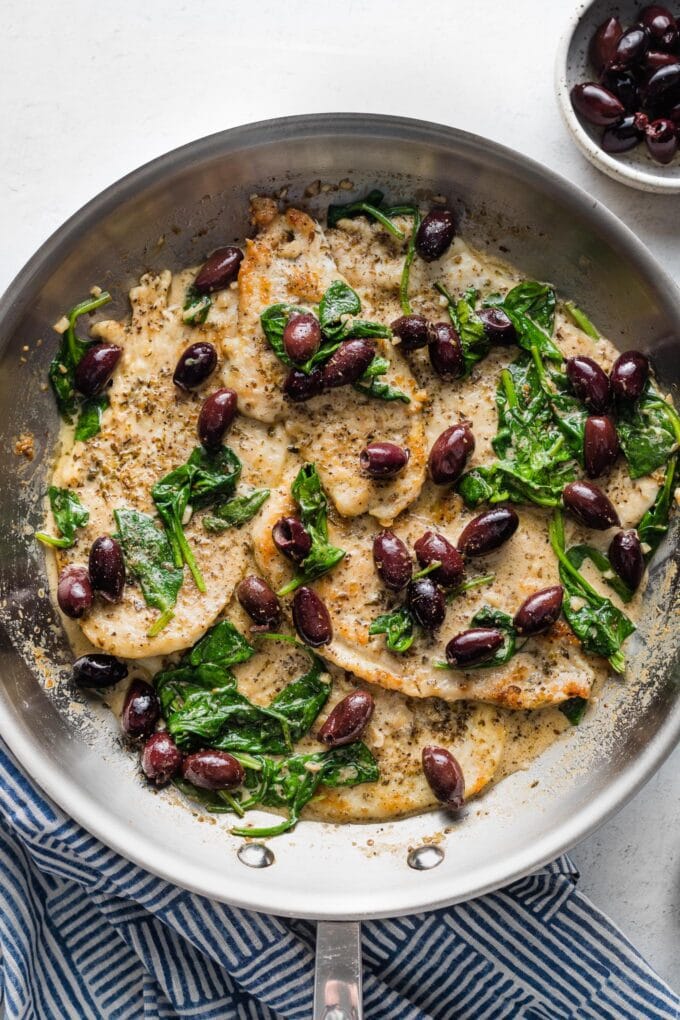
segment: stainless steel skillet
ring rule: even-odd
[[[337,827],[308,822],[270,844],[274,862],[239,858],[240,843],[218,825],[201,824],[167,795],[153,796],[141,786],[133,759],[120,750],[115,720],[91,702],[75,707],[71,690],[52,682],[70,659],[46,593],[43,557],[29,533],[41,522],[41,499],[58,425],[51,394],[41,389],[55,340],[50,326],[95,283],[116,294],[116,312],[125,313],[125,292],[142,270],[196,263],[212,248],[244,236],[248,195],[282,190],[314,211],[326,208],[328,192],[305,198],[307,185],[352,181],[351,196],[380,185],[394,198],[444,193],[466,210],[464,233],[480,246],[501,253],[531,276],[551,280],[583,308],[616,344],[650,350],[663,385],[670,388],[680,381],[680,296],[671,280],[629,230],[585,193],[515,152],[449,128],[391,117],[337,114],[283,119],[234,129],[197,141],[141,168],[97,197],[56,232],[19,274],[0,304],[0,432],[2,436],[0,510],[1,733],[28,772],[58,804],[104,842],[154,873],[201,894],[257,910],[336,922],[424,910],[484,893],[534,869],[590,833],[640,787],[673,748],[680,733],[680,703],[677,686],[678,637],[671,624],[678,607],[674,537],[669,538],[655,559],[642,628],[629,644],[631,663],[628,680],[612,682],[586,723],[524,772],[515,775],[469,805],[460,821],[433,814],[387,824]],[[343,935],[348,953],[356,948],[356,929],[320,926],[322,944]],[[18,435],[35,436],[33,461],[14,452]],[[414,861],[435,866],[419,870],[408,865],[409,851],[429,842],[436,846]]]

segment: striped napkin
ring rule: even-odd
[[[312,1011],[315,928],[311,922],[255,914],[204,899],[163,882],[106,848],[43,796],[0,743],[0,972],[6,1020],[174,1020],[179,1017],[200,1020],[309,1020]],[[363,924],[365,1016],[369,1020],[482,1020],[558,1020],[570,1018],[679,1018],[680,1000],[650,968],[622,933],[576,889],[577,871],[566,856],[533,875],[485,897],[434,912]]]

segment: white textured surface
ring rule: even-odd
[[[282,115],[322,111],[367,111],[425,118],[466,129],[521,150],[579,184],[630,224],[675,277],[680,279],[680,199],[636,193],[603,177],[577,152],[558,114],[553,93],[553,62],[557,40],[575,3],[538,4],[534,0],[457,2],[437,0],[416,4],[409,0],[347,0],[341,5],[308,0],[259,0],[249,3],[215,0],[191,4],[173,0],[121,1],[101,12],[87,0],[38,0],[4,23],[0,51],[0,176],[3,244],[0,253],[0,291],[48,235],[89,198],[134,167],[182,143],[232,125]],[[581,886],[629,935],[660,973],[680,991],[677,949],[680,921],[680,750],[629,806],[572,853],[582,872]]]

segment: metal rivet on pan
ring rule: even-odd
[[[245,843],[238,848],[237,855],[240,861],[248,867],[257,868],[265,868],[270,866],[274,863],[275,859],[274,853],[264,844],[256,843]]]
[[[410,867],[416,870],[429,870],[434,868],[440,864],[444,858],[444,852],[441,848],[431,845],[424,845],[410,851],[407,858],[407,862]]]

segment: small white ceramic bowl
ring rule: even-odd
[[[559,44],[556,65],[556,86],[559,105],[566,125],[582,152],[593,165],[615,180],[637,189],[661,194],[680,193],[680,152],[670,164],[664,166],[651,159],[644,143],[625,153],[614,155],[604,152],[598,143],[603,129],[589,124],[575,113],[571,103],[570,90],[576,83],[597,79],[588,57],[589,43],[597,27],[610,15],[617,15],[625,28],[634,22],[641,7],[645,6],[644,0],[616,2],[609,0],[591,0],[591,3],[580,4],[569,24]],[[680,18],[680,0],[666,0],[665,5]]]

